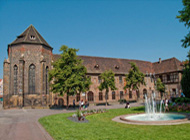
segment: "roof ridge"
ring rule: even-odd
[[[175,59],[177,58],[173,57],[171,58],[170,58],[162,60],[162,62],[165,61],[169,61],[170,60]],[[160,62],[158,61],[154,62],[151,62],[154,64]]]
[[[153,62],[141,60],[131,59],[121,58],[117,58],[106,57],[96,56],[89,56],[81,55],[77,55],[80,56],[85,57],[98,58],[108,59],[112,59],[125,60],[134,61],[138,61],[151,63]],[[57,53],[56,55],[58,55]]]
[[[37,34],[35,27],[34,29],[32,25],[32,27],[37,36],[40,41],[41,44],[42,42],[38,34],[38,32]]]
[[[30,29],[31,25],[30,24],[28,31],[26,33],[26,37],[25,35],[24,41],[26,41],[28,35],[31,28]]]

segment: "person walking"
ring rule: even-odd
[[[168,100],[169,99],[165,98],[165,113],[167,109],[167,111],[169,111],[168,104]]]

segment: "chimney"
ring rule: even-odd
[[[159,63],[163,62],[162,61],[160,57],[159,59]]]

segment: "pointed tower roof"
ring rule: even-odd
[[[33,25],[30,25],[23,33],[18,36],[17,36],[16,40],[15,40],[10,44],[8,45],[10,46],[23,43],[30,44],[39,44],[44,45],[52,49],[52,48],[45,40],[35,28]]]

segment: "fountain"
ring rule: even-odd
[[[146,124],[154,125],[158,125],[175,124],[183,123],[187,121],[188,121],[187,116],[183,114],[175,113],[163,113],[164,108],[164,104],[162,99],[160,102],[158,102],[154,99],[156,99],[155,93],[153,93],[152,97],[148,98],[145,94],[145,113],[141,114],[137,114],[120,116],[120,120],[135,124],[143,124],[148,125]]]

